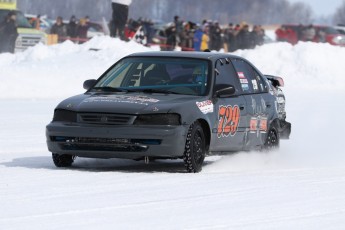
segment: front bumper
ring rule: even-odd
[[[143,157],[164,158],[177,158],[183,156],[188,126],[183,125],[177,126],[145,126],[123,125],[108,126],[90,125],[75,123],[52,122],[46,126],[46,134],[48,150],[53,153],[62,154],[68,154],[81,157],[94,158],[102,158],[106,159],[111,158],[138,159]]]

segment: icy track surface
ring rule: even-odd
[[[82,84],[84,80],[97,77],[118,59],[130,53],[151,50],[134,43],[124,43],[118,40],[105,37],[95,39],[81,46],[69,42],[51,47],[41,45],[15,55],[0,54],[0,229],[186,229],[345,229],[345,160],[343,133],[345,129],[344,115],[345,81],[344,69],[345,49],[326,45],[302,43],[294,47],[287,44],[272,44],[248,51],[239,51],[235,54],[246,57],[265,73],[279,75],[285,77],[288,119],[293,125],[291,140],[282,141],[280,150],[269,153],[243,152],[225,156],[207,157],[202,173],[196,174],[186,174],[181,161],[158,161],[148,165],[141,162],[122,160],[105,160],[77,159],[74,167],[70,169],[56,169],[45,146],[45,125],[50,122],[54,108],[60,100],[74,94],[83,93]],[[94,52],[89,48],[101,50]]]

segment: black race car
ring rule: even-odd
[[[66,167],[71,166],[76,156],[92,158],[122,158],[148,161],[152,159],[183,159],[188,172],[201,172],[204,159],[207,154],[216,154],[236,151],[269,149],[278,147],[281,137],[289,138],[291,127],[282,117],[279,111],[278,95],[274,90],[274,79],[264,75],[249,62],[241,57],[225,54],[206,52],[149,52],[129,55],[113,65],[97,80],[88,80],[84,82],[85,93],[66,99],[55,108],[53,120],[46,128],[47,145],[57,167]]]

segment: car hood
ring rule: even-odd
[[[181,103],[185,105],[189,103],[194,103],[201,97],[195,96],[168,94],[155,94],[133,93],[127,93],[125,94],[85,94],[72,97],[65,100],[59,104],[57,108],[71,110],[78,112],[86,112],[109,113],[132,114],[142,114],[155,112],[156,113],[165,113],[174,112],[174,108],[181,106]]]

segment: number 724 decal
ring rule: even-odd
[[[239,108],[236,104],[234,107],[230,106],[221,106],[219,107],[218,116],[218,123],[217,134],[218,138],[224,137],[233,136],[235,135],[238,129],[240,118],[240,110]]]

